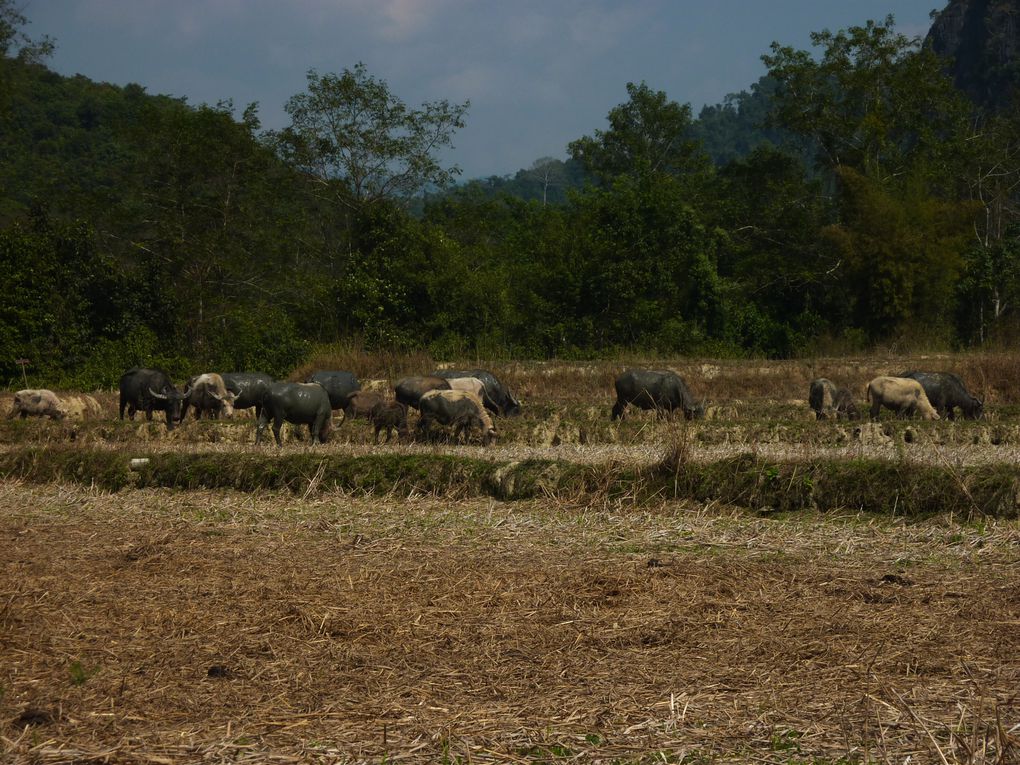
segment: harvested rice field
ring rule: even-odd
[[[609,421],[615,364],[507,364],[493,369],[524,401],[524,416],[497,420],[497,445],[407,442],[375,445],[367,421],[340,421],[328,445],[309,444],[306,430],[286,427],[284,446],[254,445],[254,420],[190,421],[168,433],[162,418],[120,422],[114,392],[78,393],[80,415],[61,422],[0,419],[0,763],[63,763],[682,763],[1015,765],[1020,762],[1020,385],[1020,357],[991,355],[784,362],[678,362],[670,365],[708,405],[703,422],[661,421],[649,412]],[[959,373],[987,403],[982,421],[816,421],[805,400],[808,380],[824,375],[850,386],[860,398],[869,377],[909,368],[936,368]],[[354,359],[365,386],[384,391],[396,376],[419,371]]]
[[[1020,531],[1017,521],[913,521],[862,515],[802,513],[761,517],[737,508],[671,502],[582,504],[334,494],[199,492],[137,489],[106,493],[71,484],[33,485],[10,479],[0,487],[0,760],[17,763],[97,762],[222,762],[1012,763],[1020,761]]]

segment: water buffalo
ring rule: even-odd
[[[273,383],[262,402],[262,410],[257,423],[255,444],[261,443],[264,430],[270,419],[273,419],[273,431],[277,446],[282,445],[280,431],[284,421],[296,424],[308,424],[312,438],[324,443],[328,440],[332,425],[332,410],[329,397],[322,385],[315,383]]]
[[[704,403],[696,403],[685,383],[678,375],[670,371],[664,371],[629,369],[617,377],[614,384],[617,396],[611,415],[611,419],[624,418],[624,411],[630,403],[644,410],[655,409],[658,418],[681,409],[686,420],[699,419],[704,416]]]
[[[485,408],[481,399],[469,392],[450,390],[432,390],[423,395],[418,403],[421,416],[418,425],[419,433],[427,437],[433,423],[454,428],[454,437],[459,440],[471,429],[477,429],[481,434],[483,446],[492,443],[496,437],[496,431],[491,418]]]
[[[828,419],[834,416],[838,419],[857,419],[860,415],[849,389],[839,388],[829,380],[825,378],[819,378],[812,381],[809,388],[809,404],[816,414],[816,420]]]
[[[142,410],[146,411],[146,419],[151,421],[153,409],[166,412],[167,429],[172,431],[180,416],[183,398],[183,394],[177,391],[167,374],[161,370],[135,367],[125,372],[120,379],[119,417],[122,421],[127,408],[129,418],[133,420],[136,411]]]
[[[521,414],[521,407],[520,403],[503,383],[490,372],[480,369],[472,370],[438,370],[432,373],[435,376],[450,380],[458,378],[476,378],[482,382],[484,389],[483,402],[486,408],[500,416],[515,416]]]
[[[48,417],[54,420],[61,421],[67,416],[67,410],[64,404],[53,391],[46,389],[25,389],[15,393],[12,409],[8,415],[8,420],[19,416],[22,420],[29,416],[38,417]]]
[[[849,389],[842,387],[838,387],[833,397],[833,406],[837,419],[857,420],[860,416],[859,410]]]
[[[234,409],[243,409],[254,408],[256,419],[260,416],[262,408],[262,401],[274,381],[272,377],[263,373],[251,373],[240,372],[236,373],[223,373],[222,377],[227,390],[234,394]]]
[[[392,432],[395,428],[399,439],[405,439],[409,434],[407,417],[408,407],[397,401],[384,401],[376,405],[372,410],[369,417],[374,427],[374,443],[378,443],[380,431],[385,430],[386,434],[386,442],[389,443]]]
[[[227,389],[223,377],[216,373],[204,373],[191,379],[186,387],[182,404],[181,421],[186,417],[188,405],[195,407],[196,419],[200,419],[204,415],[217,420],[221,415],[232,418],[234,409],[234,394]]]
[[[347,405],[344,410],[345,419],[355,419],[359,417],[369,419],[373,410],[384,403],[384,397],[379,393],[371,391],[359,391],[353,393],[350,397]]]
[[[951,420],[955,420],[955,408],[959,407],[965,419],[973,420],[980,419],[983,415],[983,401],[971,395],[960,378],[954,374],[938,372],[908,371],[900,376],[916,380],[922,385],[930,403],[941,416]]]
[[[308,376],[305,383],[318,383],[327,391],[332,409],[345,409],[352,394],[359,390],[361,386],[357,378],[353,373],[345,371],[318,371]]]
[[[418,409],[419,401],[424,394],[432,390],[447,390],[451,389],[450,383],[444,378],[435,376],[419,377],[406,377],[398,380],[394,387],[395,396],[397,401],[405,405]]]
[[[878,420],[881,407],[892,409],[901,417],[911,416],[916,413],[926,420],[939,420],[939,415],[931,405],[920,383],[914,379],[885,376],[879,376],[870,381],[867,387],[867,399],[871,401],[870,417],[873,422]]]
[[[486,398],[485,387],[481,380],[475,377],[459,377],[457,378],[450,378],[448,381],[451,389],[470,392],[477,396],[485,403]]]

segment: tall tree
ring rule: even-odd
[[[446,187],[460,172],[456,166],[444,167],[437,156],[441,149],[451,144],[454,133],[464,126],[464,119],[469,103],[453,104],[446,100],[427,102],[420,108],[410,108],[390,90],[386,82],[370,75],[362,62],[338,74],[322,74],[312,69],[307,73],[308,91],[292,96],[285,107],[292,124],[277,135],[279,147],[286,158],[311,176],[330,196],[343,205],[356,208],[380,200],[405,200],[429,186]]]
[[[609,128],[571,142],[568,147],[572,157],[581,163],[589,173],[605,184],[622,175],[636,176],[649,173],[658,173],[680,177],[695,175],[706,171],[708,161],[696,140],[691,137],[692,114],[690,105],[669,100],[665,91],[655,91],[643,82],[638,85],[627,83],[628,101],[613,108],[608,114]]]
[[[920,48],[920,42],[895,32],[893,16],[888,16],[882,23],[870,22],[838,32],[824,31],[811,34],[812,46],[822,49],[819,59],[807,51],[772,43],[772,53],[762,57],[778,87],[774,95],[776,124],[814,140],[819,165],[829,168],[849,167],[882,180],[902,176],[912,163],[925,162],[929,175],[944,172],[953,160],[965,131],[969,110],[965,100],[945,74],[943,62],[929,50]]]

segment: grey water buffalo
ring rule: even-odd
[[[476,430],[480,433],[483,445],[488,445],[496,439],[496,431],[491,418],[480,398],[468,391],[442,390],[432,390],[423,395],[419,402],[420,419],[418,425],[418,432],[428,438],[433,424],[454,428],[454,437],[461,441],[469,431]]]
[[[262,401],[274,381],[272,377],[263,373],[234,372],[221,374],[227,390],[234,394],[234,409],[245,409],[254,408],[256,419],[260,416],[262,408]]]
[[[24,419],[30,416],[35,417],[46,417],[58,421],[63,420],[67,415],[67,410],[63,402],[53,391],[46,389],[25,389],[15,393],[12,408],[8,415],[8,420],[17,417]]]
[[[675,372],[668,371],[631,369],[625,371],[617,377],[614,383],[617,399],[612,409],[611,419],[623,419],[625,410],[628,405],[633,405],[643,410],[655,409],[657,417],[669,415],[678,410],[682,411],[686,420],[699,419],[704,416],[704,403],[695,402],[686,384]]]
[[[151,421],[153,411],[157,410],[166,412],[167,429],[172,430],[180,418],[183,396],[175,387],[167,374],[161,370],[135,367],[125,372],[120,379],[119,390],[119,416],[122,421],[127,408],[129,419],[133,420],[136,411],[145,410],[147,420]]]
[[[912,370],[902,374],[901,377],[917,380],[922,385],[930,403],[942,417],[954,420],[956,416],[955,409],[959,407],[964,418],[970,420],[983,418],[983,401],[972,395],[959,377],[951,373],[918,371]]]
[[[860,418],[860,412],[850,390],[844,387],[838,387],[833,397],[833,409],[838,419],[856,420]]]
[[[358,378],[352,373],[347,371],[318,371],[308,376],[305,383],[317,383],[325,389],[329,397],[331,409],[345,409],[352,395],[361,388]]]
[[[822,420],[834,417],[838,419],[855,419],[859,418],[859,412],[850,391],[845,388],[839,388],[827,378],[818,378],[811,382],[809,388],[809,405],[815,411],[817,420]]]
[[[220,416],[233,417],[235,395],[227,389],[223,377],[216,373],[204,373],[191,379],[186,387],[182,403],[181,421],[186,417],[188,405],[194,407],[197,419],[201,419],[203,415],[217,420]]]
[[[386,443],[389,443],[393,429],[397,432],[398,438],[403,439],[407,438],[409,434],[408,425],[408,407],[400,402],[391,400],[380,402],[370,412],[369,418],[374,428],[374,443],[378,443],[380,431],[386,430]]]
[[[489,371],[481,369],[471,370],[435,370],[432,375],[449,380],[460,378],[477,378],[484,386],[482,401],[487,409],[500,416],[518,416],[521,412],[521,404],[504,384]]]
[[[332,409],[329,397],[322,385],[315,383],[273,383],[262,402],[262,410],[257,423],[255,444],[260,444],[265,429],[269,421],[273,421],[273,433],[278,446],[282,444],[280,432],[284,421],[296,424],[307,424],[312,438],[324,443],[328,440],[332,427]]]
[[[394,387],[395,396],[397,401],[407,406],[418,409],[421,397],[426,393],[432,390],[451,390],[450,382],[439,376],[413,376],[399,379]]]
[[[911,416],[916,413],[924,420],[939,420],[939,414],[931,405],[920,383],[915,379],[886,376],[879,376],[870,381],[867,387],[867,398],[871,403],[870,417],[872,421],[878,421],[881,407],[889,408],[894,411],[901,417]]]

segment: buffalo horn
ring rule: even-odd
[[[164,400],[169,399],[167,395],[159,393],[155,391],[150,387],[149,390],[149,394],[155,398],[163,399]]]

